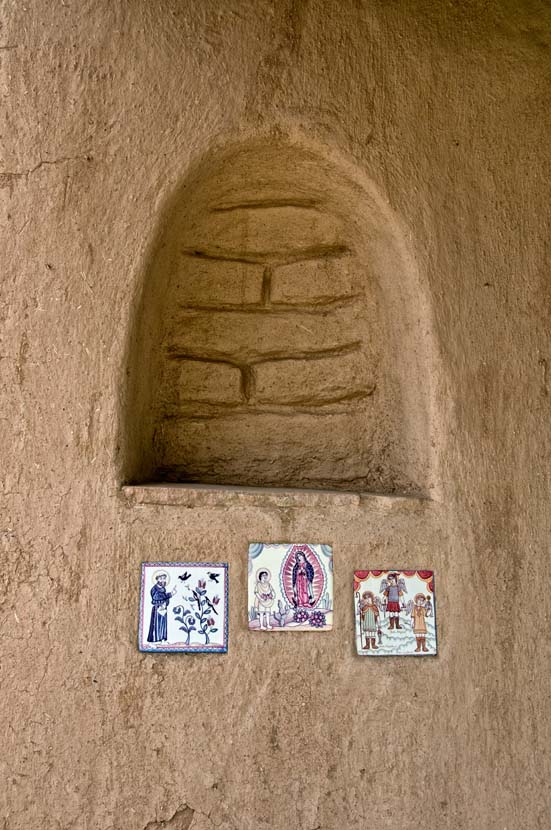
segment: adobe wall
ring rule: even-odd
[[[229,0],[58,3],[5,2],[0,41],[3,112],[1,167],[3,277],[2,284],[2,654],[0,827],[10,830],[269,830],[356,827],[494,830],[549,826],[549,764],[549,433],[549,88],[551,15],[543,2],[485,3]],[[174,223],[192,201],[221,194],[237,168],[215,164],[257,143],[317,159],[327,175],[328,221],[345,222],[345,242],[326,225],[320,238],[291,221],[262,224],[261,274],[250,256],[251,226],[223,249],[246,255],[247,271],[213,271],[194,297],[192,270],[206,259],[192,255],[176,274],[162,258],[163,240],[211,255],[219,237],[199,210],[179,230]],[[140,655],[136,645],[140,561],[209,558],[230,562],[230,649],[227,655]],[[265,406],[318,422],[315,412],[299,413],[288,371],[298,372],[310,407],[331,405],[352,386],[368,394],[334,417],[362,419],[340,450],[326,433],[302,431],[289,467],[272,454],[273,477],[258,462],[230,473],[264,489],[242,492],[166,486],[167,479],[208,478],[227,440],[200,444],[189,429],[211,406],[245,406],[231,417],[249,419]],[[270,638],[247,631],[246,548],[251,540],[332,543],[335,557],[335,626],[332,632]],[[372,565],[433,568],[436,573],[440,653],[436,659],[361,659],[354,654],[351,570]],[[359,285],[367,300],[336,311],[354,316],[354,340],[315,343],[319,352],[358,342],[366,370],[338,350],[342,368],[304,375],[308,338],[267,356],[297,361],[285,371],[233,337],[220,351],[209,314],[227,314],[236,284],[240,304],[296,303],[293,319]],[[333,295],[277,257],[290,240],[295,247],[352,245],[356,283],[329,279]],[[161,322],[209,315],[203,335],[177,342]],[[324,175],[319,175],[293,177],[304,192],[284,198],[323,198]],[[175,409],[184,430],[165,440],[152,425]],[[355,451],[366,454],[353,472],[368,494],[348,493],[345,483]],[[317,441],[318,469],[301,455],[304,434]],[[193,362],[211,358],[225,377],[194,373]],[[273,491],[293,463],[296,494]],[[249,168],[255,186],[269,178],[265,150],[262,165]],[[183,293],[167,319],[164,302],[181,283]],[[216,221],[236,232],[221,196]],[[188,373],[184,383],[161,374],[176,367]],[[151,345],[162,363],[141,361]],[[139,486],[151,476],[165,486]],[[166,395],[149,393],[160,382]]]

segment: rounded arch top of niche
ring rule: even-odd
[[[125,483],[174,482],[421,494],[427,489],[430,472],[429,401],[430,356],[423,328],[422,294],[398,224],[384,203],[353,171],[305,145],[264,139],[235,145],[204,158],[186,177],[171,200],[151,249],[129,337],[128,384],[122,423]]]

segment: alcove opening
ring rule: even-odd
[[[131,327],[127,359],[127,384],[122,421],[123,483],[167,482],[352,491],[418,495],[426,492],[430,475],[429,401],[430,353],[427,343],[423,293],[397,221],[371,184],[354,170],[309,147],[294,143],[261,140],[233,146],[203,159],[186,177],[168,206],[153,241]]]

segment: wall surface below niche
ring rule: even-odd
[[[1,172],[3,291],[0,363],[2,400],[2,654],[0,827],[5,830],[334,830],[350,827],[492,830],[547,829],[549,822],[549,569],[551,440],[549,422],[551,341],[548,242],[550,207],[549,9],[542,3],[284,2],[234,0],[37,3],[5,2],[0,53],[4,116]],[[333,145],[373,180],[403,224],[430,296],[441,363],[435,405],[438,500],[396,499],[331,503],[173,503],[153,504],[120,493],[119,420],[128,330],[154,225],[185,171],[206,151],[229,139],[306,136],[326,153]],[[139,655],[136,646],[139,564],[144,559],[211,559],[230,563],[230,652],[225,656]],[[318,540],[335,546],[336,615],[334,632],[272,640],[245,631],[245,549],[250,540]],[[440,655],[435,659],[364,660],[353,655],[351,569],[387,565],[436,569]]]

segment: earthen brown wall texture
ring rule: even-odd
[[[549,268],[551,11],[547,2],[267,0],[34,0],[1,3],[0,108],[2,481],[0,829],[11,830],[335,830],[347,827],[509,830],[550,827],[549,548],[551,297]],[[230,566],[230,643],[228,655],[141,655],[136,648],[139,567],[142,560],[213,560]],[[246,556],[248,541],[313,541],[334,545],[335,625],[333,632],[272,637],[247,632]],[[437,658],[368,660],[354,655],[351,571],[385,566],[435,569],[440,649]]]

